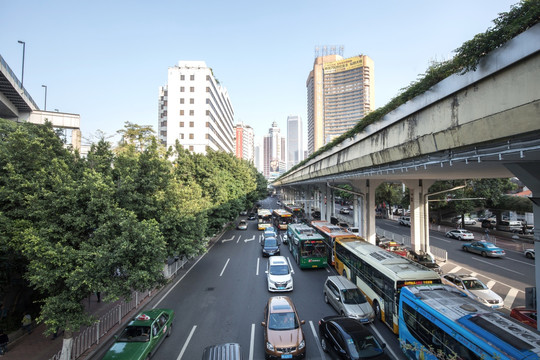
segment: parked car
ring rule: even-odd
[[[246,220],[240,220],[237,226],[238,231],[239,230],[247,230],[248,226],[248,224]]]
[[[280,250],[279,243],[275,237],[266,237],[262,242],[262,253],[263,257],[271,256],[280,254]]]
[[[339,211],[340,214],[350,214],[350,210],[347,208],[341,208]]]
[[[363,323],[368,323],[374,321],[375,315],[372,307],[358,287],[345,277],[343,276],[329,276],[325,282],[323,290],[324,301],[329,304],[342,316],[354,318]]]
[[[399,219],[399,224],[405,226],[411,226],[411,220],[409,216],[401,216]]]
[[[234,343],[226,343],[217,345],[209,346],[205,348],[203,353],[202,360],[242,360],[244,359],[240,344]]]
[[[344,222],[340,222],[335,225],[337,225],[344,230],[348,230],[350,229],[350,225],[348,223]]]
[[[306,346],[305,339],[302,327],[305,324],[305,320],[300,320],[295,307],[291,299],[286,296],[270,297],[265,308],[262,325],[264,329],[265,355],[265,359],[300,359],[305,357]]]
[[[537,329],[537,310],[535,309],[528,309],[524,307],[519,307],[511,310],[510,316],[517,320],[534,328],[535,329]]]
[[[502,257],[505,255],[505,251],[503,249],[499,248],[492,243],[483,241],[475,241],[475,242],[463,244],[462,249],[467,252],[471,252],[479,254],[485,257]]]
[[[476,220],[472,219],[468,217],[466,217],[464,221],[464,224],[467,225],[476,225]],[[462,218],[460,217],[456,217],[453,222],[457,224],[461,224],[462,220]]]
[[[483,228],[491,229],[495,229],[496,225],[496,220],[492,218],[490,218],[482,221],[481,226]]]
[[[471,232],[467,230],[461,229],[454,229],[447,232],[446,232],[445,236],[449,238],[452,238],[457,239],[461,241],[466,240],[474,240],[474,234]]]
[[[174,311],[170,309],[154,309],[144,311],[135,316],[122,331],[112,346],[107,352],[103,358],[105,360],[119,359],[132,360],[141,360],[148,359],[154,354],[165,337],[169,337],[171,333],[174,317]]]
[[[442,274],[442,270],[441,268],[436,262],[431,255],[422,251],[421,250],[417,252],[413,250],[409,250],[407,256],[410,259],[440,274]]]
[[[399,255],[406,257],[408,252],[402,245],[394,241],[382,241],[384,242],[380,242],[378,246],[388,251],[393,252]]]
[[[284,256],[270,256],[269,258],[267,270],[266,269],[268,291],[272,292],[283,291],[293,291],[293,280],[291,270],[289,264]]]
[[[531,248],[530,249],[526,249],[524,250],[524,254],[527,258],[534,259],[535,259],[535,249]]]
[[[522,224],[520,221],[514,221],[502,220],[496,226],[497,230],[510,232],[519,233],[517,232],[522,232],[523,229]]]
[[[461,274],[446,274],[441,277],[442,283],[452,286],[473,299],[487,306],[494,308],[499,308],[503,306],[503,300],[501,297],[491,290],[482,282],[476,278],[469,275]]]
[[[377,338],[372,332],[370,328],[359,321],[348,317],[332,316],[323,317],[319,322],[319,338],[323,351],[329,353],[332,359],[391,359],[385,351],[386,344],[381,342]]]

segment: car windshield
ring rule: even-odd
[[[270,267],[270,272],[268,272],[272,275],[285,275],[289,274],[289,269],[288,265],[273,265],[271,266]]]
[[[344,303],[347,304],[362,304],[367,302],[366,298],[364,296],[359,290],[360,289],[345,289],[341,290]]]
[[[480,290],[488,288],[483,284],[483,283],[476,279],[466,279],[468,280],[463,280],[463,283],[466,288],[470,290]]]
[[[267,247],[276,247],[277,245],[277,240],[274,238],[266,238],[265,241],[264,246]]]
[[[269,322],[268,327],[271,330],[290,330],[298,328],[299,324],[295,315],[294,312],[285,312],[283,313],[274,313],[270,314]]]
[[[150,326],[127,326],[118,338],[117,341],[122,342],[144,342],[149,341],[150,331]]]
[[[345,339],[350,352],[353,358],[368,358],[373,357],[379,355],[384,351],[379,344],[375,338],[371,335],[365,336],[365,333],[350,333],[351,337]]]

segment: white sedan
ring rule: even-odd
[[[494,308],[499,308],[503,306],[503,300],[501,297],[491,290],[482,282],[476,278],[468,275],[460,274],[447,274],[442,276],[441,280],[445,284],[455,287],[461,292],[467,295],[473,299],[487,306]]]
[[[449,230],[445,235],[446,237],[453,238],[460,240],[460,241],[465,240],[474,240],[474,234],[468,230],[460,229]]]

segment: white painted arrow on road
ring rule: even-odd
[[[222,243],[226,242],[231,241],[233,240],[235,236],[234,236],[229,239],[224,239],[223,238]]]
[[[248,241],[252,241],[255,240],[255,235],[250,239],[246,239],[244,240],[247,244]]]

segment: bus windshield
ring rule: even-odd
[[[325,257],[326,255],[326,249],[324,244],[322,241],[314,242],[305,241],[302,245],[302,250],[301,255],[304,257]]]

